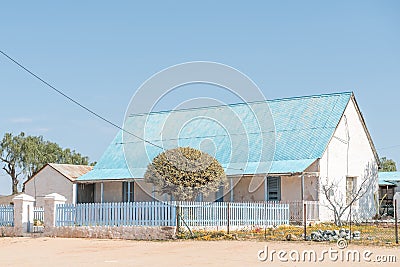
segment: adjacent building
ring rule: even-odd
[[[57,193],[66,197],[68,203],[77,203],[77,188],[76,179],[81,176],[92,170],[92,166],[81,165],[61,164],[49,163],[40,169],[37,173],[24,183],[25,189],[25,193],[36,198],[36,206],[44,206],[44,196],[53,193]]]
[[[379,175],[379,193],[380,213],[389,215],[394,216],[393,209],[394,201],[394,196],[396,192],[400,192],[400,172],[379,172],[378,177]]]

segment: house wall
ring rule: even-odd
[[[264,175],[258,175],[256,176],[246,176],[239,178],[231,178],[234,186],[233,189],[233,202],[260,201],[264,201],[265,197],[264,190]],[[229,201],[231,200],[230,196],[230,192],[224,196],[224,201]],[[229,186],[226,191],[230,190]]]
[[[301,187],[302,185],[301,180],[301,176],[295,175],[291,176],[281,176],[281,201],[302,201],[302,192]],[[318,177],[312,176],[304,176],[304,200],[313,201],[318,200]]]
[[[122,182],[118,181],[114,181],[112,182],[104,182],[103,185],[103,202],[122,202]],[[101,202],[101,183],[95,183],[95,202]]]
[[[325,195],[322,190],[322,185],[337,184],[337,189],[332,192],[335,199],[345,203],[346,199],[346,176],[352,176],[357,177],[357,188],[366,179],[371,180],[372,185],[367,194],[358,202],[356,207],[353,211],[358,217],[369,218],[375,214],[374,201],[374,193],[378,191],[377,174],[377,164],[372,149],[353,100],[350,100],[343,116],[340,121],[332,139],[328,145],[320,161],[319,167],[320,171],[319,193],[320,197],[320,220],[324,221],[333,220],[333,213],[328,209],[329,205]],[[347,144],[345,143],[347,139],[347,131],[350,138]],[[357,212],[354,211],[359,208]]]
[[[137,179],[135,180],[134,193],[134,201],[153,201],[157,200],[164,201],[171,201],[172,199],[170,195],[164,194],[162,195],[156,192],[152,192],[154,191],[153,186],[151,183],[145,183],[143,179]],[[212,193],[208,196],[203,198],[203,201],[215,201],[215,193]],[[225,200],[224,196],[224,201],[229,201],[229,197]],[[228,187],[227,187],[224,192],[227,193]]]
[[[299,176],[282,176],[281,179],[281,200],[284,201],[289,201],[300,200],[302,199],[301,194],[301,177]]]
[[[73,203],[73,183],[67,178],[51,167],[48,165],[45,167],[30,180],[25,184],[25,193],[32,196],[36,198],[36,206],[44,206],[44,196],[53,193],[57,193],[66,197],[67,201],[66,203]]]
[[[231,177],[227,180],[232,180],[234,185],[233,194],[233,201],[237,202],[246,201],[265,201],[264,182],[264,175],[258,175],[254,177],[252,189],[251,190],[250,183],[252,177],[234,178]],[[281,201],[298,201],[302,199],[301,192],[301,176],[281,176]],[[304,179],[304,192],[305,200],[318,200],[318,177],[306,176]],[[224,201],[231,201],[231,196],[232,192],[229,185],[224,192]]]
[[[154,201],[153,197],[151,196],[155,195],[151,192],[153,192],[153,185],[149,183],[145,183],[143,179],[137,179],[136,181],[135,179],[134,194],[134,200],[137,201]]]
[[[94,190],[94,202],[101,202],[101,183],[95,183],[94,186],[95,187]]]
[[[319,190],[318,190],[320,185],[319,182],[319,177],[311,176],[307,176],[307,174],[304,178],[304,200],[309,201],[318,201],[320,196],[319,195]]]
[[[104,185],[104,192],[103,201],[106,202],[122,202],[122,182],[105,182]]]
[[[233,201],[237,202],[244,201],[264,201],[264,176],[256,176],[253,181],[255,186],[253,189],[249,188],[251,177],[235,178],[229,177],[228,181],[232,179],[234,184],[234,197]],[[157,199],[166,201],[170,201],[170,197],[156,193],[152,193],[153,189],[153,184],[145,183],[143,179],[135,179],[134,200],[137,201],[154,201],[153,195]],[[229,184],[224,188],[223,197],[223,201],[230,201],[231,199],[230,185]],[[216,193],[211,193],[207,196],[203,197],[203,201],[216,201]]]

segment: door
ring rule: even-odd
[[[77,203],[94,203],[95,189],[95,184],[78,184],[77,197]]]

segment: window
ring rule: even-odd
[[[268,177],[267,180],[267,199],[271,201],[280,201],[281,199],[281,182],[280,177]]]
[[[134,182],[123,182],[122,190],[123,202],[133,202],[134,200]]]
[[[346,205],[349,205],[354,198],[355,197],[356,189],[356,182],[357,178],[355,177],[346,177]]]

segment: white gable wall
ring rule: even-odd
[[[73,183],[67,178],[51,167],[52,166],[47,165],[38,173],[30,180],[25,184],[25,193],[34,197],[36,197],[36,206],[44,206],[44,196],[48,194],[55,193],[62,195],[67,198],[67,203],[72,203],[73,199]]]
[[[368,139],[368,136],[365,130],[353,99],[351,99],[339,123],[334,135],[320,161],[320,191],[319,193],[321,206],[320,209],[320,221],[326,221],[333,220],[333,212],[327,208],[328,204],[326,199],[322,190],[322,184],[330,184],[333,182],[338,185],[338,190],[335,191],[335,198],[339,199],[345,203],[346,193],[346,176],[352,176],[357,177],[357,188],[366,179],[373,180],[373,184],[366,195],[356,203],[355,207],[352,211],[355,217],[370,218],[375,215],[374,198],[373,194],[377,192],[378,188],[377,177],[377,170],[378,166],[371,146]],[[348,218],[345,215],[342,219]]]

